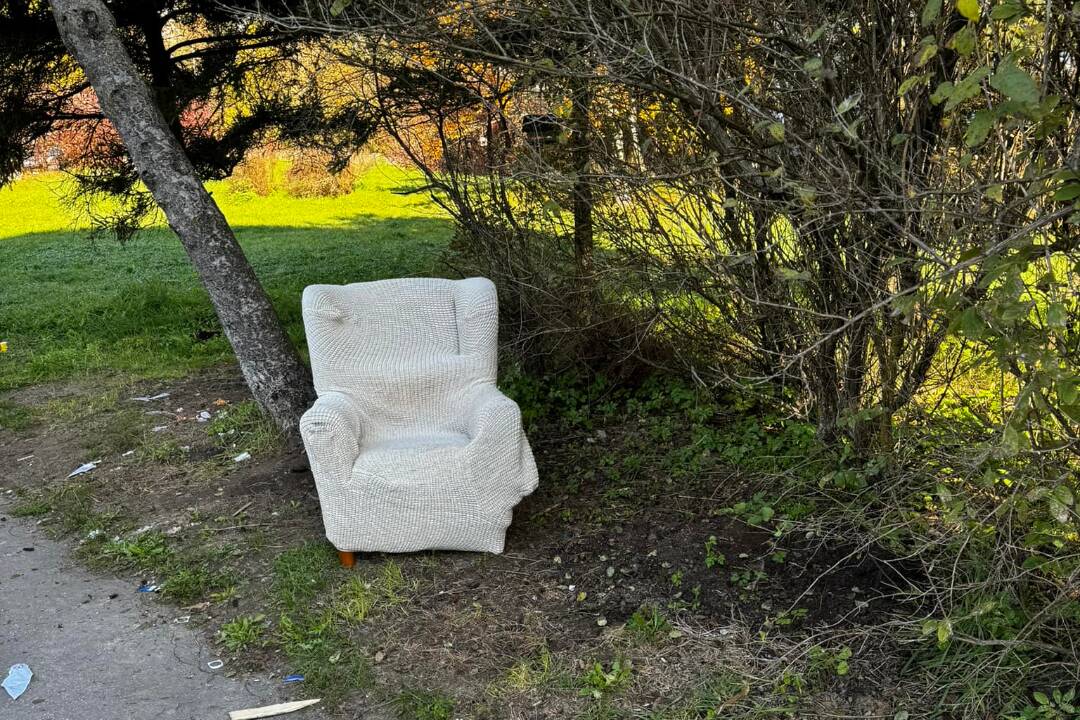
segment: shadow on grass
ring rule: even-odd
[[[232,357],[208,298],[176,237],[166,228],[149,229],[125,245],[89,240],[83,232],[34,233],[0,240],[0,267],[4,268],[0,296],[0,338],[9,342],[9,352],[0,356],[0,390],[104,371],[117,371],[143,376],[170,376],[225,361]],[[448,274],[440,259],[452,233],[452,222],[441,218],[386,218],[360,213],[336,224],[292,226],[237,226],[235,232],[290,335],[300,348],[306,347],[300,311],[300,294],[311,283],[347,283],[395,277]]]

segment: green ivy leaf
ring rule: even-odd
[[[918,299],[915,294],[908,294],[895,296],[890,300],[890,304],[893,308],[895,313],[909,319],[913,315]]]
[[[805,271],[797,271],[791,268],[783,267],[779,267],[777,270],[777,274],[784,280],[789,282],[802,281],[810,281],[810,274]]]
[[[954,84],[950,81],[944,81],[937,86],[930,96],[930,101],[936,105],[950,98],[954,91]]]
[[[1054,491],[1054,495],[1057,500],[1064,505],[1068,506],[1072,506],[1075,501],[1072,491],[1065,485],[1058,485]]]
[[[981,12],[980,4],[978,0],[956,0],[956,8],[959,13],[970,21],[975,22],[979,20]]]
[[[843,114],[857,106],[860,102],[862,98],[861,92],[851,95],[844,99],[837,108],[837,114]]]
[[[795,190],[796,194],[803,205],[809,208],[814,206],[816,199],[816,192],[814,188],[801,185],[796,185]]]
[[[969,23],[954,34],[947,44],[947,46],[963,56],[970,55],[976,45],[977,38],[974,24]]]
[[[945,107],[946,112],[951,110],[963,102],[973,97],[979,93],[982,81],[989,75],[991,71],[989,67],[984,65],[974,70],[957,83],[954,88]]]
[[[1070,517],[1070,513],[1067,507],[1055,498],[1048,498],[1048,509],[1052,517],[1058,522],[1063,524],[1068,523]]]
[[[1072,405],[1080,395],[1080,380],[1073,378],[1057,382],[1057,390],[1058,398],[1063,405]]]
[[[995,122],[995,116],[993,112],[986,110],[980,110],[974,115],[967,128],[965,135],[965,144],[969,147],[975,147],[981,144],[985,141]]]
[[[950,620],[942,620],[937,623],[936,636],[939,644],[944,645],[948,642],[952,635],[952,628]]]
[[[910,77],[903,81],[898,89],[897,96],[903,96],[905,95],[917,86],[927,83],[929,79],[929,74],[921,74],[911,77]]]
[[[986,329],[986,325],[975,307],[969,307],[962,312],[959,319],[959,327],[962,333],[967,337],[973,339],[978,339],[982,337]]]
[[[1059,302],[1054,302],[1048,306],[1046,314],[1046,321],[1049,326],[1059,328],[1065,327],[1067,322],[1067,312],[1063,304]]]
[[[991,12],[991,19],[998,21],[1008,21],[1016,18],[1025,12],[1023,5],[1015,0],[1007,0],[995,6]]]
[[[923,26],[927,26],[933,23],[940,15],[942,7],[942,0],[929,0],[924,7],[921,16],[921,23]]]
[[[916,66],[922,67],[934,57],[935,57],[938,51],[938,44],[931,39],[928,41],[924,41],[916,61]]]
[[[1070,183],[1059,188],[1055,193],[1053,197],[1053,201],[1065,202],[1073,200],[1080,197],[1080,183]]]
[[[1003,429],[1001,447],[1002,453],[1007,457],[1015,456],[1019,452],[1021,439],[1018,431],[1013,426],[1007,426]]]
[[[989,84],[1008,98],[1015,100],[1029,106],[1038,105],[1041,94],[1037,85],[1028,73],[1017,65],[1013,57],[1008,57],[1000,62],[996,71],[990,79]]]

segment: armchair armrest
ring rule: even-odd
[[[472,442],[497,442],[501,439],[511,439],[521,435],[521,413],[516,403],[501,392],[493,385],[485,384],[477,388],[469,397],[470,405],[467,417],[467,430]]]
[[[326,392],[319,396],[311,408],[300,419],[300,430],[317,483],[329,482],[343,484],[348,482],[353,465],[358,457],[362,430],[361,417],[355,403],[348,395],[338,392]]]
[[[470,465],[476,477],[495,483],[487,487],[487,491],[503,497],[503,505],[508,509],[536,487],[537,477],[535,463],[523,431],[521,413],[517,404],[498,390],[494,384],[484,384],[469,395],[470,407],[466,415],[467,431],[471,439],[467,448],[470,458]]]

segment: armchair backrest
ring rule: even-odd
[[[385,426],[389,435],[407,424],[447,429],[458,424],[453,417],[456,397],[474,384],[495,382],[498,322],[496,288],[487,278],[473,278],[459,281],[429,278],[408,278],[342,285],[311,285],[303,291],[302,307],[316,391],[341,391],[355,398],[374,426]]]

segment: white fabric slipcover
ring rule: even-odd
[[[301,419],[301,431],[318,491],[327,537],[339,550],[397,552],[437,549],[501,552],[514,506],[537,486],[537,468],[522,428],[519,407],[496,388],[497,300],[494,284],[483,278],[460,280],[419,278],[387,280],[338,286],[317,284],[304,289],[302,307],[318,400]]]

